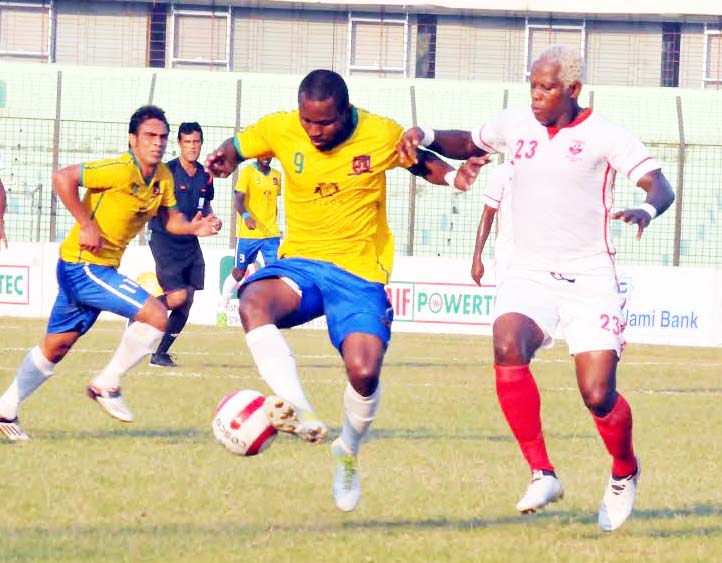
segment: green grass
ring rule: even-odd
[[[138,420],[130,426],[115,422],[84,396],[86,380],[106,363],[122,332],[122,323],[103,322],[82,339],[47,384],[22,406],[21,419],[32,440],[25,444],[0,443],[1,561],[269,561],[719,561],[722,556],[722,436],[722,352],[718,349],[629,346],[620,365],[618,387],[631,403],[635,417],[635,444],[645,466],[636,511],[621,530],[605,535],[596,526],[596,513],[608,476],[610,461],[576,390],[572,364],[562,345],[540,354],[533,367],[542,395],[545,430],[550,453],[567,492],[565,500],[534,516],[518,516],[513,507],[527,485],[528,471],[498,407],[494,391],[490,339],[481,337],[396,334],[385,362],[382,406],[361,456],[362,501],[352,514],[336,511],[330,493],[332,470],[328,449],[281,435],[267,452],[254,458],[235,457],[213,442],[211,418],[218,400],[235,388],[267,389],[256,373],[239,329],[189,327],[174,348],[179,369],[136,368],[124,381],[124,392]],[[345,380],[341,363],[323,331],[288,331],[308,395],[322,418],[338,433]],[[27,349],[36,344],[45,329],[42,321],[1,318],[0,388],[8,385]]]

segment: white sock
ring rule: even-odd
[[[7,419],[13,419],[18,416],[19,407],[21,402],[28,397],[50,377],[56,364],[45,358],[38,345],[28,352],[16,374],[15,378],[0,399],[0,416]]]
[[[305,395],[299,379],[294,355],[278,328],[274,325],[270,324],[258,327],[246,333],[246,341],[259,373],[275,394],[299,408],[311,411],[313,410]]]
[[[221,294],[221,298],[219,302],[219,310],[223,311],[227,310],[228,304],[234,293],[240,288],[241,282],[236,281],[232,275],[228,275],[224,282]]]
[[[91,381],[91,385],[101,389],[112,389],[120,386],[121,376],[138,364],[144,357],[153,352],[164,333],[150,325],[140,322],[134,322],[124,332],[119,345],[106,367]]]
[[[345,417],[342,432],[340,437],[343,444],[349,448],[354,455],[358,454],[362,438],[365,436],[373,421],[381,398],[381,387],[380,383],[372,395],[368,397],[362,397],[348,382],[344,394]]]

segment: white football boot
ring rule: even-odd
[[[103,390],[91,385],[87,387],[88,397],[94,400],[111,416],[123,422],[133,422],[134,418],[130,409],[121,394],[120,388],[115,388],[107,390]]]
[[[271,424],[275,429],[279,431],[293,434],[311,443],[323,443],[328,435],[328,430],[326,426],[312,411],[296,408],[289,402],[277,396],[268,396],[264,404],[265,410]]]
[[[346,512],[351,511],[356,507],[360,499],[361,495],[360,479],[358,473],[358,457],[353,454],[338,437],[331,445],[331,452],[335,465],[335,471],[333,485],[333,493],[336,506],[341,510]]]
[[[20,428],[18,418],[8,419],[0,417],[0,434],[10,441],[27,441],[31,438]]]
[[[531,513],[563,498],[564,492],[561,481],[555,475],[546,475],[540,470],[533,470],[530,483],[524,495],[516,505],[516,509],[522,513]]]
[[[598,525],[603,531],[610,532],[615,530],[621,526],[631,514],[634,507],[638,486],[639,478],[641,474],[641,465],[637,457],[637,471],[632,475],[619,479],[611,477],[607,486],[598,515]]]

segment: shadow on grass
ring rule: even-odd
[[[673,529],[656,529],[634,532],[635,535],[656,538],[676,538],[709,537],[722,536],[722,521],[718,524],[710,526],[691,525],[685,525],[685,518],[717,518],[722,517],[722,505],[701,504],[696,506],[664,509],[635,510],[630,518],[630,522],[635,521],[645,521],[650,525],[673,521],[681,527]],[[585,534],[583,538],[594,538],[595,534]],[[592,520],[596,522],[596,517]]]
[[[455,531],[471,531],[509,525],[557,524],[564,526],[575,524],[594,526],[595,533],[587,533],[577,537],[592,539],[603,537],[612,537],[625,531],[624,527],[614,534],[606,534],[596,528],[596,513],[586,513],[548,510],[531,515],[518,514],[496,517],[480,517],[460,519],[438,517],[434,518],[369,519],[347,520],[354,515],[338,515],[343,521],[320,521],[306,525],[288,525],[281,522],[275,522],[261,526],[233,524],[222,526],[211,526],[183,524],[155,525],[139,521],[137,526],[98,527],[88,526],[73,526],[52,528],[28,527],[0,527],[5,536],[15,540],[40,539],[68,536],[102,536],[111,533],[115,536],[129,536],[147,535],[173,537],[191,536],[195,534],[219,536],[227,535],[231,536],[265,534],[271,531],[276,532],[303,533],[314,532],[323,534],[345,530],[364,532],[369,530],[396,531],[450,530]],[[665,510],[660,509],[637,511],[632,515],[632,520],[659,521],[679,520],[680,525],[685,522],[680,518],[689,517],[717,518],[722,515],[722,505],[698,505],[684,508]],[[672,538],[713,537],[722,535],[722,522],[718,525],[687,526],[672,530],[651,530],[632,533],[657,538]]]
[[[280,522],[274,522],[263,526],[245,525],[241,524],[209,527],[202,525],[179,524],[157,525],[138,522],[137,526],[120,526],[116,527],[72,526],[49,528],[33,527],[0,527],[2,534],[16,539],[48,538],[70,536],[100,536],[111,533],[115,536],[155,535],[160,536],[190,536],[194,534],[209,535],[223,535],[256,534],[274,532],[302,533],[315,532],[324,534],[341,530],[383,530],[387,531],[443,529],[461,531],[487,528],[500,525],[515,524],[527,525],[536,521],[558,521],[563,524],[574,523],[590,523],[594,520],[589,516],[579,517],[570,513],[545,512],[527,516],[517,514],[503,517],[458,519],[448,518],[408,519],[389,520],[379,519],[348,521],[320,521],[314,524],[302,525],[291,525]],[[341,518],[345,515],[337,513]]]
[[[210,430],[195,428],[140,428],[128,426],[122,426],[114,429],[87,431],[45,431],[41,430],[32,432],[31,441],[40,440],[61,441],[82,439],[109,440],[131,438],[166,439],[168,440],[196,442],[207,441],[211,435]],[[434,441],[439,440],[461,442],[477,441],[482,442],[514,442],[514,437],[510,434],[499,435],[476,432],[441,432],[426,428],[405,429],[401,428],[378,428],[372,429],[363,442],[390,440]],[[597,440],[597,435],[592,433],[578,434],[562,434],[550,433],[556,440]],[[341,427],[330,426],[329,431],[330,436],[338,436],[341,432]],[[0,439],[0,448],[4,445],[14,445],[15,443]]]
[[[343,529],[382,529],[391,530],[408,529],[412,530],[435,529],[449,529],[458,531],[480,529],[502,525],[526,525],[538,522],[542,523],[555,521],[562,525],[579,524],[595,526],[596,533],[586,535],[582,537],[590,539],[609,535],[596,528],[597,520],[597,513],[579,513],[568,511],[558,511],[548,510],[531,515],[514,515],[491,518],[476,518],[457,520],[448,518],[385,520],[363,520],[340,523]],[[663,509],[637,510],[632,514],[630,522],[641,519],[651,525],[657,522],[679,520],[679,524],[684,524],[684,518],[717,518],[722,516],[722,505],[703,504],[694,506],[675,509]],[[640,535],[658,538],[672,538],[711,537],[722,536],[722,523],[715,525],[699,525],[683,526],[678,529],[641,531]]]

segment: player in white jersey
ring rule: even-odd
[[[513,161],[508,161],[491,170],[483,196],[484,206],[477,231],[477,235],[472,262],[471,277],[479,286],[485,273],[485,269],[482,259],[482,253],[496,216],[497,233],[494,242],[495,283],[498,287],[511,261],[511,254],[513,246],[513,237],[511,220],[511,185],[514,169]]]
[[[530,69],[531,109],[507,109],[473,132],[413,128],[407,132],[398,147],[402,157],[413,161],[419,143],[448,157],[460,159],[504,151],[514,160],[512,211],[514,251],[511,267],[498,289],[493,330],[497,394],[501,407],[532,472],[531,483],[516,508],[522,512],[532,512],[563,497],[563,488],[548,457],[542,431],[539,392],[528,365],[539,347],[550,345],[557,326],[561,328],[575,361],[578,388],[612,460],[612,474],[598,514],[598,523],[605,532],[618,528],[628,517],[633,509],[640,469],[632,444],[632,418],[630,406],[616,390],[616,368],[623,344],[624,317],[614,267],[614,251],[609,234],[609,219],[618,219],[637,226],[638,239],[654,217],[664,212],[675,199],[671,186],[643,144],[627,130],[578,105],[583,65],[579,51],[555,44],[541,53]],[[616,173],[622,173],[646,192],[646,200],[635,208],[612,213],[612,189]]]

